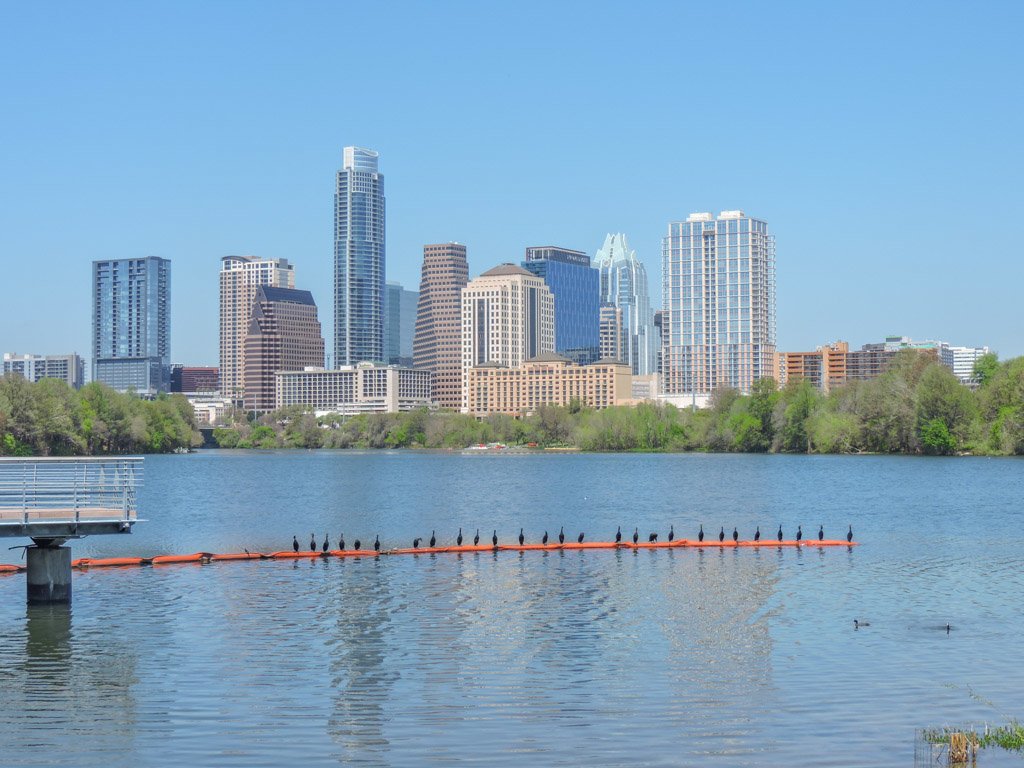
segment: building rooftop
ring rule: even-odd
[[[260,286],[258,290],[257,301],[261,299],[274,302],[282,302],[316,306],[314,300],[310,291],[269,286]]]
[[[540,363],[557,362],[570,363],[573,361],[563,356],[553,353],[544,353],[531,358],[530,358],[525,361],[527,363]]]
[[[521,267],[511,263],[504,263],[481,274],[480,277],[490,276],[525,275],[535,277],[531,272]]]

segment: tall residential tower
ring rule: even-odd
[[[438,407],[459,410],[462,406],[462,291],[468,281],[468,268],[466,246],[458,243],[425,244],[413,347],[413,363],[415,367],[428,369],[432,374],[432,398]]]
[[[642,376],[654,373],[656,369],[656,337],[648,289],[648,279],[645,267],[637,258],[636,251],[629,249],[625,234],[608,234],[595,259],[600,272],[601,302],[615,305],[622,310],[623,361],[630,364],[633,374]]]
[[[104,383],[119,391],[133,390],[141,394],[151,396],[169,389],[170,365],[170,260],[151,256],[139,259],[93,261],[92,355],[93,361],[93,379]]]
[[[343,154],[343,165],[336,178],[334,248],[334,363],[337,367],[365,361],[380,362],[385,360],[384,318],[385,256],[385,217],[384,176],[378,172],[378,152],[356,147],[345,147]]]
[[[709,213],[693,213],[683,222],[671,222],[663,242],[663,391],[667,395],[705,396],[721,385],[749,393],[755,380],[777,376],[774,366],[776,347],[775,318],[775,242],[766,222],[745,215],[742,211],[722,211],[716,219]]]

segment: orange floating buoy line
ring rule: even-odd
[[[362,558],[401,555],[466,554],[472,553],[583,550],[694,549],[853,547],[859,545],[854,541],[825,539],[805,540],[738,540],[696,541],[679,539],[661,542],[656,540],[599,542],[569,541],[563,543],[519,544],[473,544],[467,545],[399,548],[375,550],[352,549],[319,551],[281,551],[270,553],[246,552],[240,553],[216,553],[200,552],[182,555],[163,555],[152,557],[82,558],[72,561],[72,567],[81,570],[110,567],[158,566],[176,564],[202,564],[225,561],[273,560],[336,558]],[[18,573],[26,570],[24,565],[0,564],[0,575]]]

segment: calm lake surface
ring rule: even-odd
[[[458,527],[511,543],[522,526],[533,541],[546,530],[608,541],[618,526],[694,538],[700,522],[711,536],[737,525],[742,537],[783,529],[840,538],[852,522],[859,548],[536,552],[224,563],[75,572],[72,609],[26,609],[24,575],[0,577],[0,765],[92,766],[221,765],[643,765],[794,766],[913,765],[915,728],[1023,717],[1024,461],[1010,459],[687,455],[455,455],[409,452],[221,452],[146,458],[139,524],[133,535],[73,541],[74,557],[289,549],[292,536],[371,541],[378,532],[385,547],[408,546],[416,535],[453,544]],[[1019,758],[985,754],[981,765],[1020,765]],[[871,623],[855,632],[854,617]],[[0,560],[18,562],[17,549]]]

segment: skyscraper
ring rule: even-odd
[[[138,259],[93,261],[93,286],[92,335],[93,379],[105,383],[119,391],[131,390],[149,396],[169,390],[170,358],[170,260],[154,256]]]
[[[584,252],[551,246],[527,248],[522,267],[542,278],[552,293],[555,303],[555,344],[556,352],[580,364],[587,364],[598,360],[600,341],[599,334],[600,276],[598,270],[592,267],[588,256]]]
[[[356,147],[345,147],[343,154],[343,168],[337,173],[335,202],[334,271],[334,365],[352,365],[362,361],[380,362],[385,360],[384,323],[383,317],[385,272],[385,216],[384,177],[378,171],[378,152]]]
[[[748,393],[756,380],[775,376],[775,242],[766,222],[746,216],[742,211],[722,211],[716,220],[710,213],[693,213],[683,222],[671,222],[663,242],[663,302],[664,306],[663,349],[664,391],[666,395],[706,395],[723,385]]]
[[[385,288],[384,316],[385,320],[385,362],[391,365],[413,366],[413,345],[419,296],[418,292],[407,290],[399,282],[387,281]]]
[[[466,246],[458,243],[426,244],[424,250],[413,350],[413,365],[432,371],[432,398],[440,408],[460,409],[462,405],[462,290],[468,283],[468,269]]]
[[[554,298],[542,279],[522,268],[512,264],[503,264],[484,273],[469,283],[462,293],[462,411],[468,412],[468,377],[470,368],[486,364],[517,367],[529,359],[554,352]]]
[[[622,334],[622,312],[620,308],[610,303],[601,303],[600,308],[600,358],[620,361],[624,361]]]
[[[244,368],[244,405],[247,410],[265,412],[275,409],[275,373],[282,371],[299,371],[306,367],[322,368],[324,364],[324,343],[315,303],[310,291],[264,286],[258,286],[254,301],[249,329],[245,339]]]
[[[220,284],[220,390],[223,395],[238,402],[242,400],[244,368],[244,341],[250,325],[252,309],[258,287],[263,286],[294,288],[294,268],[286,259],[265,259],[252,256],[226,256],[221,259]]]
[[[77,353],[65,355],[44,355],[3,353],[2,374],[18,374],[28,381],[36,382],[46,378],[53,378],[63,380],[74,389],[82,388],[84,381],[84,367],[82,359]]]
[[[602,302],[613,304],[622,310],[622,324],[624,361],[629,363],[634,375],[645,375],[655,372],[656,367],[655,332],[650,304],[646,269],[636,256],[635,250],[630,250],[624,234],[608,234],[595,259],[600,273]]]

